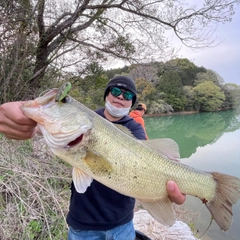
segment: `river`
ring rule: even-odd
[[[150,139],[163,138],[171,138],[178,143],[181,157],[181,162],[199,169],[207,171],[216,171],[232,175],[240,178],[240,112],[232,110],[225,111],[205,113],[200,113],[188,115],[174,115],[158,117],[148,117],[144,118],[148,136]],[[201,239],[232,240],[240,240],[240,200],[233,208],[233,223],[230,229],[226,232],[222,232],[214,221],[207,232]],[[193,197],[188,197],[184,207],[200,214],[194,224],[194,229],[198,231],[197,235],[201,235],[207,228],[211,220],[209,212],[199,200]]]

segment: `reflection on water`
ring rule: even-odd
[[[182,159],[182,162],[195,168],[212,172],[213,171],[221,172],[227,174],[240,178],[240,150],[239,146],[240,132],[240,128],[232,132],[226,132],[216,141],[203,147],[199,147],[196,152],[190,158]],[[209,239],[224,240],[240,240],[240,231],[239,227],[240,219],[240,200],[238,203],[233,206],[233,223],[230,229],[226,232],[222,232],[214,221],[206,235],[212,238]],[[201,203],[201,202],[192,197],[188,199],[187,203],[185,205],[189,208],[201,213],[197,222],[196,226],[200,233],[202,233],[206,230],[208,225],[210,221],[210,214],[206,209]],[[204,237],[202,240],[208,239]]]
[[[182,160],[181,161],[186,164],[201,170],[222,172],[223,173],[232,175],[240,178],[240,146],[239,142],[240,138],[240,114],[232,110],[227,111],[189,115],[181,115],[158,117],[153,117],[145,118],[145,122],[149,139],[162,138],[172,138],[178,143]],[[233,206],[233,223],[228,232],[222,232],[214,221],[207,233],[200,240],[207,240],[211,239],[218,240],[240,240],[240,231],[240,201]],[[208,227],[211,217],[208,210],[206,208],[198,199],[188,196],[187,200],[184,206],[192,211],[196,212],[199,216],[196,222],[194,222],[194,228],[199,231],[198,236],[200,236]]]
[[[147,133],[150,139],[163,138],[167,137],[175,140],[179,144],[180,154],[181,158],[185,158],[190,157],[196,150],[200,145],[202,147],[206,145],[214,142],[225,132],[232,132],[240,128],[240,115],[236,114],[236,112],[232,110],[227,110],[229,111],[224,111],[207,113],[203,113],[187,115],[180,115],[157,117],[146,117],[145,122]]]

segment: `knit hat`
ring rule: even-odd
[[[132,100],[132,106],[134,105],[137,99],[136,93],[137,94],[135,83],[131,78],[124,76],[117,76],[113,78],[107,83],[104,94],[104,102],[107,95],[108,95],[110,91],[110,87],[116,87],[123,88],[132,92],[133,94],[134,92],[134,96]]]

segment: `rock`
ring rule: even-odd
[[[197,239],[193,234],[191,230],[188,225],[180,221],[177,221],[170,227],[165,226],[156,221],[149,213],[145,210],[140,209],[134,213],[134,217],[133,222],[136,230],[137,230],[147,235],[150,239],[155,240],[197,240]]]

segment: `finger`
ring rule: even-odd
[[[29,126],[36,126],[37,123],[33,120],[29,118],[22,114],[20,114],[14,117],[14,118],[11,116],[12,117],[6,116],[7,117],[9,121],[8,122],[16,123],[17,124],[22,126],[20,127]]]
[[[35,133],[35,131],[30,131],[32,132],[24,132],[26,133],[20,132],[16,132],[4,134],[6,138],[16,140],[25,140],[29,139],[33,137]]]
[[[186,196],[180,192],[179,188],[178,188],[176,183],[172,181],[168,181],[167,184],[167,191],[169,195],[169,197],[171,200],[171,201],[175,202],[175,203],[180,205],[183,204],[186,198]]]
[[[8,129],[11,133],[11,129],[12,130],[19,132],[28,132],[33,130],[37,124],[36,122],[30,119],[26,118],[19,118],[13,119],[6,117],[5,124],[4,124]]]

